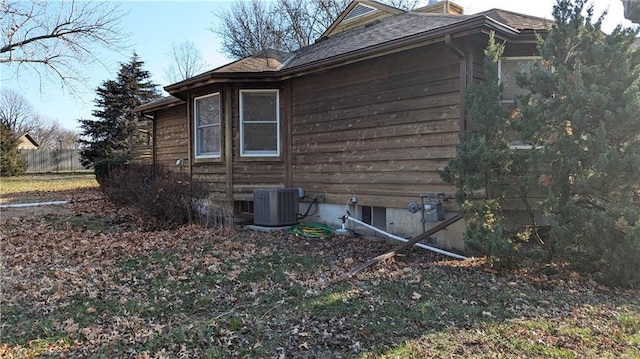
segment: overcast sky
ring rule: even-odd
[[[156,1],[120,1],[119,6],[129,13],[121,20],[121,26],[124,31],[133,34],[129,40],[130,48],[122,53],[106,52],[99,57],[104,60],[104,65],[95,64],[85,72],[91,75],[85,87],[80,89],[79,97],[75,98],[63,90],[57,82],[40,82],[32,75],[23,72],[18,80],[14,77],[13,66],[0,65],[0,86],[11,88],[24,96],[34,106],[35,110],[46,118],[58,120],[65,128],[77,129],[79,118],[92,118],[91,113],[94,109],[95,89],[105,80],[114,79],[119,68],[119,63],[128,61],[134,50],[145,63],[145,69],[151,72],[154,81],[162,86],[168,85],[164,78],[164,69],[169,65],[168,54],[172,42],[192,41],[200,50],[212,69],[230,61],[220,53],[220,42],[214,33],[209,30],[216,19],[215,14],[230,6],[231,0]],[[498,8],[551,19],[551,11],[555,0],[458,0],[454,2],[464,7],[465,13],[471,14],[493,8]],[[597,15],[606,9],[608,13],[604,26],[606,31],[610,31],[619,23],[629,27],[631,23],[624,19],[621,0],[595,0],[593,2]]]

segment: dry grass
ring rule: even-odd
[[[97,188],[97,184],[94,173],[70,173],[66,174],[26,175],[16,177],[0,177],[0,204],[29,203],[68,200],[72,199],[74,192],[82,189],[91,188]]]

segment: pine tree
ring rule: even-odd
[[[26,170],[26,161],[21,155],[18,149],[18,141],[16,136],[5,124],[0,124],[0,176],[17,176],[23,174]]]
[[[96,89],[97,96],[94,102],[97,108],[92,114],[97,119],[93,120],[81,119],[82,137],[81,143],[86,146],[81,152],[81,162],[86,167],[92,167],[98,160],[110,158],[122,158],[129,159],[131,155],[131,138],[135,136],[138,123],[137,117],[132,110],[136,107],[160,97],[155,84],[151,82],[149,72],[143,69],[144,64],[135,53],[128,63],[122,63],[116,79],[104,81],[102,85]]]
[[[640,54],[632,45],[638,31],[619,27],[608,36],[601,29],[602,16],[594,20],[592,7],[585,7],[587,0],[558,0],[553,10],[555,21],[547,39],[540,42],[539,48],[545,65],[554,71],[538,69],[520,77],[520,84],[531,91],[531,95],[518,99],[521,106],[520,131],[528,141],[539,144],[542,148],[532,152],[532,161],[540,172],[538,183],[545,194],[543,209],[551,224],[550,242],[551,254],[557,258],[571,261],[583,268],[597,271],[611,283],[627,285],[633,282],[640,284],[640,216],[640,208],[632,199],[640,183]]]
[[[472,119],[471,127],[461,138],[461,142],[457,147],[457,157],[451,160],[441,173],[442,179],[458,188],[458,202],[468,224],[464,236],[466,248],[473,252],[488,256],[494,263],[509,264],[514,253],[515,245],[510,238],[510,234],[505,225],[502,210],[505,200],[513,195],[508,193],[509,188],[503,184],[507,181],[512,181],[517,168],[514,161],[514,153],[509,147],[507,135],[511,125],[510,119],[500,103],[502,88],[498,76],[498,62],[504,50],[504,45],[496,43],[494,36],[491,32],[488,45],[484,52],[484,81],[470,84],[465,97],[468,118]]]

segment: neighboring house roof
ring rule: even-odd
[[[17,148],[20,149],[36,149],[40,146],[28,133],[24,133],[18,137],[18,143]]]
[[[432,39],[442,38],[444,35],[476,29],[483,27],[499,31],[505,36],[517,36],[524,33],[547,30],[551,21],[540,18],[498,9],[492,9],[480,13],[469,15],[427,13],[419,12],[402,12],[393,16],[373,20],[362,26],[319,39],[316,43],[302,48],[291,54],[274,50],[267,50],[175,84],[170,85],[164,88],[174,94],[193,87],[227,78],[244,78],[248,79],[269,78],[280,75],[293,76],[302,73],[301,71],[320,67],[327,64],[361,59],[407,45],[418,46]],[[359,0],[358,3],[374,3],[366,0]]]

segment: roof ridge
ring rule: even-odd
[[[541,20],[549,21],[553,21],[552,19],[526,14],[514,11],[504,9],[500,8],[493,8],[484,11],[473,14],[471,15],[485,15],[493,11],[496,11],[508,13],[514,15],[530,18]]]

